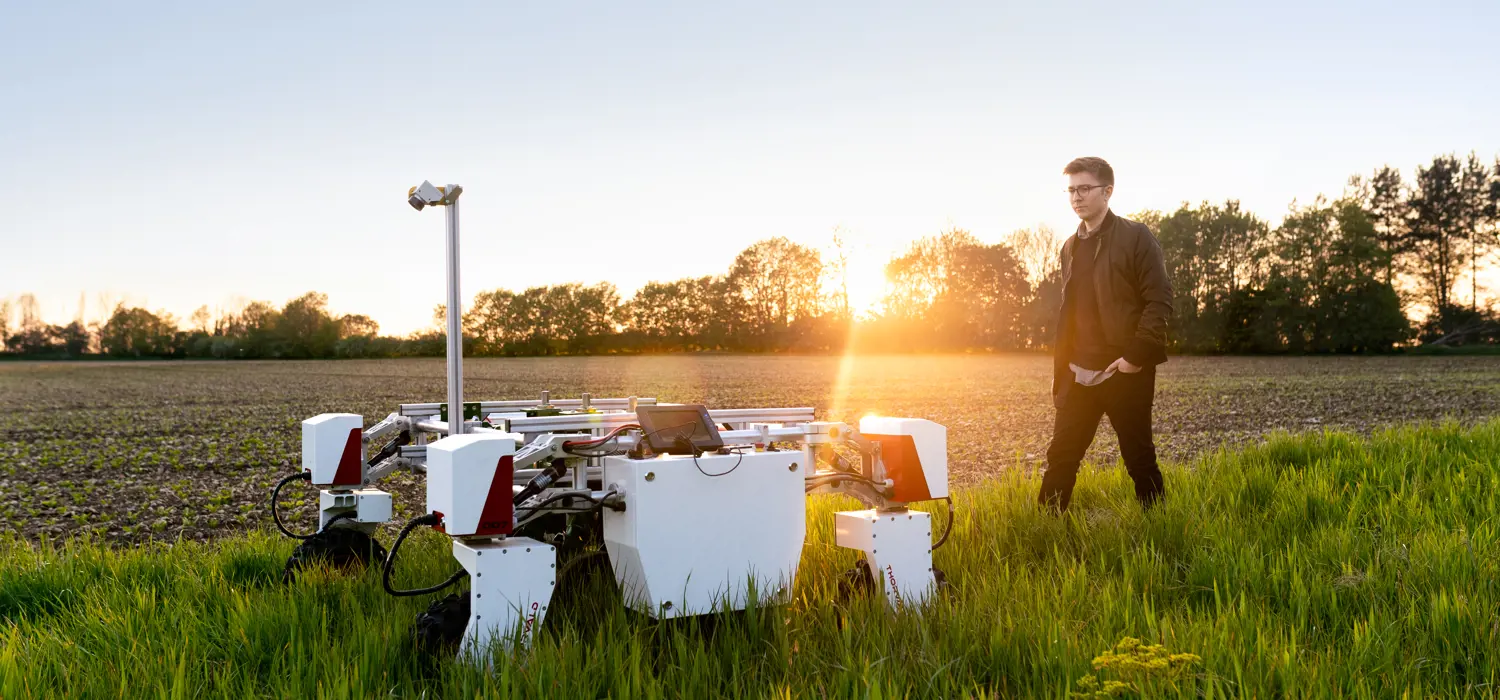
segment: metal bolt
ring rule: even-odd
[[[798,468],[798,464],[796,462],[792,462],[789,467],[789,471],[794,471]]]
[[[648,472],[645,476],[645,480],[648,482],[652,482],[655,478],[654,472]]]
[[[872,533],[872,539],[876,538],[877,536],[877,535]]]
[[[908,520],[914,519],[912,515],[908,515]]]
[[[673,603],[670,601],[666,601],[663,605],[664,610],[665,609],[670,609],[673,607]]]
[[[477,553],[476,551],[476,557],[478,556],[482,556],[483,552],[482,551],[478,551]]]
[[[479,572],[474,574],[476,577],[480,577],[482,576],[482,572]]]
[[[878,552],[878,550],[871,549],[871,554],[879,553]]]
[[[531,548],[527,547],[525,551],[529,553],[531,550]]]
[[[476,593],[475,596],[477,598],[482,598],[482,594]]]
[[[553,564],[549,564],[549,568],[555,568],[555,563],[551,563]]]
[[[549,586],[551,586],[555,585],[555,581],[549,581]]]

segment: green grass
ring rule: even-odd
[[[489,672],[415,655],[405,635],[413,616],[431,600],[387,598],[374,576],[306,575],[287,588],[276,581],[291,542],[262,532],[219,542],[116,550],[89,541],[37,547],[12,538],[0,544],[0,697],[372,697],[377,696],[528,697],[1067,697],[1079,684],[1147,697],[1370,697],[1491,696],[1500,689],[1500,419],[1467,430],[1451,424],[1380,432],[1368,441],[1340,433],[1280,436],[1247,451],[1216,454],[1168,471],[1169,496],[1156,511],[1141,514],[1121,469],[1090,470],[1081,475],[1071,514],[1059,521],[1034,509],[1035,477],[1018,473],[959,493],[955,533],[936,558],[952,583],[949,596],[924,610],[896,613],[868,600],[836,606],[834,581],[854,558],[831,546],[832,511],[848,505],[825,499],[811,504],[809,538],[793,604],[724,620],[715,627],[650,624],[605,601],[571,616],[552,615],[532,650],[513,660],[500,658]],[[439,579],[453,567],[442,538],[429,534],[413,540],[400,577],[407,583]]]

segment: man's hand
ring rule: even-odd
[[[1105,371],[1117,370],[1122,373],[1131,374],[1140,372],[1143,368],[1132,364],[1122,357],[1112,363]]]

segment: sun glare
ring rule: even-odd
[[[852,312],[857,316],[868,315],[878,313],[881,309],[888,287],[883,264],[872,260],[850,260],[847,278],[847,291]]]
[[[848,256],[844,262],[843,274],[835,282],[834,293],[842,290],[847,293],[850,309],[856,319],[868,319],[881,313],[889,286],[885,273],[885,259],[872,251],[866,248],[844,252]],[[845,346],[834,381],[831,404],[828,420],[846,420],[845,412],[848,408],[852,383],[856,374],[857,351],[854,345],[854,326],[849,328],[850,336]]]

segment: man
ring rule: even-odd
[[[1038,502],[1058,513],[1067,510],[1081,460],[1092,442],[1101,417],[1107,414],[1119,440],[1120,450],[1140,503],[1148,509],[1165,491],[1153,441],[1151,415],[1155,383],[1155,366],[1166,361],[1165,334],[1173,295],[1159,243],[1145,225],[1116,216],[1108,206],[1115,182],[1111,165],[1097,157],[1075,159],[1065,167],[1071,204],[1081,221],[1076,233],[1063,243],[1060,259],[1063,283],[1063,300],[1058,317],[1052,392],[1057,415]]]

